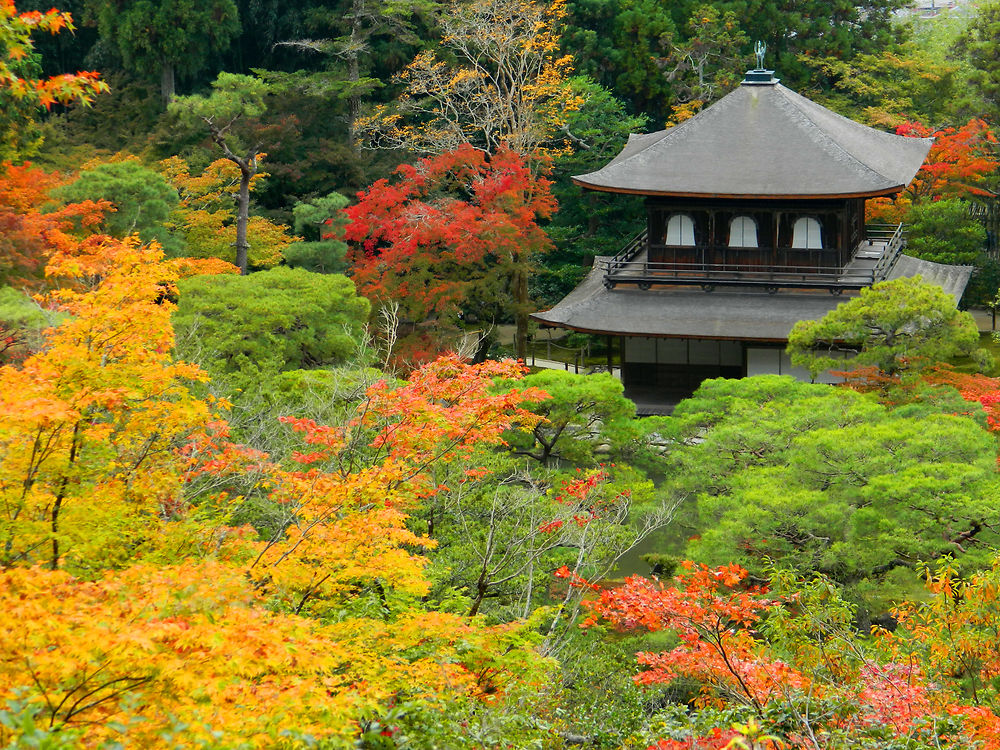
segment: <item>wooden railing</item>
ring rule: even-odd
[[[611,274],[618,270],[629,264],[638,254],[647,249],[648,228],[635,237],[617,254],[606,264]]]
[[[634,238],[622,251],[612,258],[601,262],[599,267],[605,272],[604,283],[607,288],[614,288],[618,283],[635,284],[644,290],[657,283],[700,285],[709,292],[717,285],[738,285],[763,286],[773,293],[782,287],[823,288],[837,294],[846,289],[859,289],[886,279],[902,252],[905,236],[901,225],[871,225],[866,228],[867,239],[857,249],[881,248],[881,253],[873,268],[854,261],[845,266],[789,263],[797,255],[808,258],[824,251],[813,250],[754,248],[762,258],[775,254],[781,262],[708,262],[709,258],[726,258],[730,252],[738,255],[747,249],[702,246],[670,249],[701,257],[697,260],[673,261],[649,261],[649,253],[640,258],[643,250],[649,250],[646,231]]]
[[[873,282],[884,281],[892,270],[901,255],[905,242],[904,225],[900,222],[886,241],[885,248],[882,253],[872,272]],[[873,237],[869,234],[870,242]]]

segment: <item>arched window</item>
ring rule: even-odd
[[[665,243],[667,246],[695,246],[694,222],[691,216],[687,214],[672,214],[668,222]]]
[[[822,228],[820,223],[815,217],[800,217],[794,222],[793,231],[792,248],[799,249],[823,249],[822,234]]]
[[[736,216],[730,224],[729,247],[758,248],[757,224],[754,219],[749,216]]]

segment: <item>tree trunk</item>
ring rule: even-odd
[[[236,233],[236,264],[240,269],[241,275],[248,275],[248,253],[247,228],[249,208],[249,187],[251,178],[253,174],[249,168],[241,165],[241,179],[238,198]]]
[[[161,75],[161,97],[165,107],[174,98],[175,92],[175,69],[172,63],[164,59],[162,62]]]
[[[348,144],[351,149],[355,149],[356,125],[360,116],[361,102],[361,97],[357,90],[360,79],[359,42],[361,31],[361,20],[364,0],[353,0],[352,9],[351,45],[348,57],[348,79],[351,93],[348,99]]]
[[[80,422],[76,422],[73,429],[67,467],[62,477],[60,488],[56,495],[50,515],[50,525],[52,536],[51,544],[52,550],[50,566],[52,570],[58,570],[60,557],[60,547],[57,534],[59,528],[58,524],[61,507],[66,495],[70,479],[69,474],[74,468],[78,450],[80,429]]]

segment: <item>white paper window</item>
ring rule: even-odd
[[[668,222],[665,244],[672,246],[695,246],[694,227],[694,223],[692,217],[686,214],[672,214]]]
[[[795,222],[793,229],[792,247],[798,249],[823,249],[822,236],[822,230],[820,222],[816,218],[810,217],[800,217]]]
[[[737,216],[732,221],[730,225],[729,246],[733,247],[758,248],[757,224],[751,216]]]

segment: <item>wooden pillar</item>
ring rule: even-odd
[[[613,374],[613,350],[612,352],[613,340],[610,334],[606,336],[606,361],[609,374]]]
[[[779,248],[780,226],[782,217],[782,213],[776,210],[773,214],[773,228],[772,251],[772,255],[771,266],[778,265],[779,255]]]
[[[624,336],[618,336],[619,348],[619,364],[621,375],[621,379],[624,387],[626,381],[626,370],[627,366],[625,356],[626,349]]]

